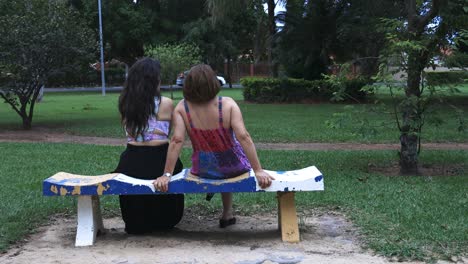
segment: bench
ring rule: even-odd
[[[171,177],[168,193],[179,194],[202,193],[239,192],[277,192],[278,206],[278,226],[281,231],[283,241],[290,242],[299,242],[299,231],[294,196],[296,191],[324,191],[323,175],[314,165],[303,169],[291,171],[266,171],[275,178],[270,187],[263,189],[259,188],[253,170],[237,177],[223,180],[215,180],[199,178],[190,174],[189,169],[185,169],[178,174]],[[86,176],[60,172],[43,181],[43,196],[78,196],[77,215],[77,229],[75,246],[90,246],[94,244],[98,232],[104,232],[104,228],[100,210],[99,195],[121,195],[166,194],[157,191],[152,184],[153,180],[143,180],[130,177],[126,175],[117,173],[95,176]]]

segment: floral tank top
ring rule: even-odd
[[[170,123],[170,121],[163,121],[157,120],[157,115],[159,111],[160,99],[155,96],[155,113],[149,117],[146,129],[143,131],[142,135],[139,135],[135,138],[131,136],[127,133],[127,142],[139,142],[155,140],[167,140],[168,138]]]

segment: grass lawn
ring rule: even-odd
[[[387,122],[389,126],[376,128],[376,133],[363,136],[355,131],[360,126],[358,121],[352,118],[347,120],[347,125],[339,129],[332,129],[326,125],[326,121],[333,119],[333,113],[347,111],[347,105],[326,103],[316,104],[253,104],[243,102],[242,89],[223,89],[221,95],[232,97],[238,101],[243,113],[247,128],[256,142],[390,142],[397,143],[399,136],[392,116],[371,111],[361,114],[372,122]],[[60,131],[78,135],[109,137],[123,137],[123,132],[119,124],[119,117],[117,109],[118,94],[110,93],[104,98],[98,93],[50,93],[45,96],[43,103],[37,104],[33,123],[34,127],[46,127]],[[440,111],[440,119],[446,121],[438,126],[427,124],[424,128],[422,142],[468,142],[468,132],[457,132],[458,123],[455,118],[455,112],[450,105],[441,105],[436,109]],[[16,113],[11,110],[7,104],[0,104],[0,129],[18,129],[21,123]],[[463,86],[461,94],[451,100],[460,108],[468,113],[468,86]],[[379,93],[383,100],[388,100],[388,95],[381,89]],[[175,101],[182,99],[182,93],[178,90],[175,94]],[[356,110],[363,109],[364,105],[352,105]],[[168,91],[164,95],[169,96]]]
[[[390,177],[367,172],[368,163],[386,164],[397,159],[394,151],[332,151],[324,152],[302,151],[259,151],[259,155],[265,168],[283,170],[300,168],[313,164],[317,165],[325,175],[325,192],[298,193],[296,200],[300,210],[319,208],[326,210],[339,210],[352,220],[360,229],[365,245],[383,255],[412,259],[445,258],[453,255],[468,254],[468,192],[468,151],[424,151],[420,159],[426,163],[464,164],[464,175],[447,177]],[[104,174],[114,169],[123,147],[64,144],[16,143],[0,143],[0,152],[2,156],[0,167],[0,236],[0,250],[5,250],[9,244],[19,239],[26,233],[30,233],[39,225],[44,223],[52,214],[75,211],[76,201],[68,197],[42,197],[42,180],[58,171],[65,171],[83,174]],[[248,213],[256,210],[275,211],[276,205],[275,194],[235,194],[235,207],[242,213]],[[186,195],[187,206],[197,206],[209,211],[222,208],[218,194],[211,203],[206,203],[201,195]],[[102,202],[105,214],[113,214],[119,211],[116,197],[103,197]],[[184,150],[182,159],[185,164],[189,164],[188,150]]]

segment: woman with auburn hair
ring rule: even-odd
[[[152,179],[163,174],[169,142],[170,125],[173,108],[173,103],[171,99],[161,96],[160,89],[160,71],[161,67],[158,61],[148,58],[139,59],[130,69],[127,80],[121,93],[118,106],[121,117],[121,122],[126,132],[128,143],[126,149],[121,155],[119,163],[114,172],[121,173],[140,179]],[[140,234],[162,229],[169,229],[175,226],[182,218],[184,207],[184,194],[170,194],[168,195],[120,195],[120,204],[122,216],[125,223],[125,231],[130,234]],[[176,172],[180,172],[183,168],[179,158],[174,158],[173,163]]]
[[[184,98],[175,108],[173,115],[174,132],[169,147],[163,177],[159,177],[153,184],[159,191],[167,192],[170,177],[174,172],[176,161],[179,155],[187,132],[191,140],[193,150],[191,174],[201,178],[214,179],[225,179],[238,176],[253,169],[259,185],[263,188],[270,186],[273,178],[262,169],[252,140],[245,127],[240,109],[233,98],[217,96],[220,90],[220,85],[213,70],[207,65],[202,64],[192,67],[184,82],[183,94]],[[232,200],[232,193],[222,193],[223,211],[219,221],[219,226],[223,228],[236,223],[236,219],[233,215]]]

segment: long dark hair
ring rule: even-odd
[[[155,109],[155,97],[161,98],[160,90],[158,87],[160,83],[160,73],[161,67],[159,61],[149,58],[144,58],[137,61],[129,70],[128,76],[120,96],[118,108],[121,115],[121,122],[129,135],[135,138],[143,133],[143,132],[147,127],[148,120],[151,115],[154,115]]]

